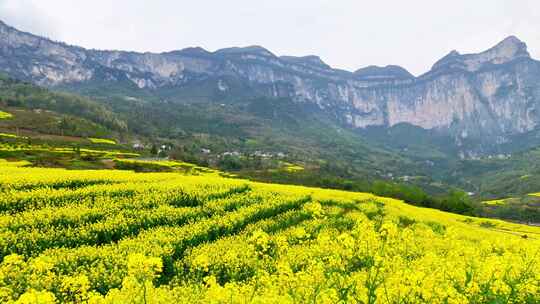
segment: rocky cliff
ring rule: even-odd
[[[400,66],[368,67],[352,72],[334,69],[315,56],[296,57],[290,56],[278,57],[260,46],[221,49],[215,52],[209,52],[201,48],[191,48],[165,53],[144,53],[89,50],[57,42],[20,31],[0,22],[0,70],[14,77],[48,87],[65,86],[77,87],[96,82],[127,83],[140,90],[158,93],[162,90],[174,88],[178,92],[189,88],[195,83],[205,82],[222,97],[238,93],[230,88],[239,82],[250,88],[259,88],[248,93],[268,97],[285,97],[299,103],[313,104],[323,111],[331,113],[341,123],[354,128],[366,128],[372,126],[390,127],[403,122],[451,136],[458,145],[464,140],[477,138],[490,143],[503,143],[511,136],[534,130],[540,122],[540,62],[531,59],[525,44],[516,37],[509,37],[485,52],[474,54],[463,54],[453,51],[434,64],[433,69],[416,78]]]

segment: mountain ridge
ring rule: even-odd
[[[304,62],[311,62],[320,65],[324,65],[330,70],[349,73],[352,78],[359,71],[378,66],[370,65],[359,68],[354,71],[345,70],[332,67],[323,61],[316,55],[294,56],[296,55],[285,55],[277,56],[268,49],[258,45],[243,46],[237,46],[221,48],[214,51],[210,51],[198,46],[190,47],[174,50],[159,52],[144,52],[114,49],[102,49],[86,48],[34,34],[29,32],[19,30],[0,20],[0,29],[6,29],[41,40],[44,40],[50,43],[57,44],[67,47],[74,48],[90,52],[105,53],[121,53],[144,56],[145,55],[167,55],[180,53],[185,54],[204,54],[208,55],[223,54],[263,54],[266,56],[284,60],[298,59]],[[510,35],[499,42],[487,50],[477,53],[460,54],[457,50],[453,50],[448,54],[437,61],[431,69],[418,76],[415,76],[399,65],[392,64],[379,67],[382,68],[396,67],[410,74],[413,78],[417,79],[433,70],[438,62],[449,56],[464,56],[479,55],[494,50],[511,41],[511,44],[519,44],[523,45],[523,50],[528,58],[532,59],[527,50],[526,44],[514,35]]]
[[[129,91],[138,91],[174,102],[198,99],[217,102],[224,100],[251,97],[285,98],[299,104],[314,105],[335,119],[335,123],[355,129],[374,127],[391,127],[401,123],[406,123],[447,136],[466,153],[480,153],[485,145],[493,146],[510,141],[512,136],[534,131],[540,122],[540,63],[530,57],[526,44],[514,36],[508,37],[484,52],[463,55],[454,50],[436,62],[431,70],[416,77],[403,68],[393,65],[382,67],[369,66],[353,72],[332,68],[316,56],[277,56],[261,46],[233,47],[210,52],[199,47],[160,53],[144,53],[108,50],[90,50],[57,42],[21,31],[0,22],[0,70],[13,77],[54,88],[59,87],[77,91],[87,91],[98,83],[105,83],[109,87],[127,86]],[[472,146],[466,142],[475,140],[480,143]],[[100,89],[89,90],[97,94]]]

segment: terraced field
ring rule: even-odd
[[[5,303],[361,303],[539,303],[540,296],[540,229],[499,221],[467,217],[411,206],[398,201],[366,194],[292,186],[256,183],[239,179],[225,179],[214,174],[190,176],[173,173],[138,173],[116,170],[89,171],[22,167],[24,163],[0,162],[0,302]]]

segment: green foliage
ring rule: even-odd
[[[88,98],[68,93],[54,92],[26,83],[3,77],[0,81],[0,105],[19,108],[49,110],[78,117],[83,118],[110,129],[120,131],[126,131],[127,127],[125,123],[104,106]]]
[[[496,225],[491,222],[485,221],[481,222],[479,225],[481,226],[479,227],[488,228],[494,228]]]
[[[223,168],[224,170],[231,171],[237,171],[242,169],[244,165],[240,158],[232,156],[225,156],[220,160],[218,164],[220,168]]]
[[[372,187],[372,192],[378,195],[401,199],[414,205],[428,207],[461,214],[474,214],[474,207],[466,192],[456,190],[452,190],[446,195],[442,195],[437,197],[431,196],[426,193],[419,187],[409,185],[376,181]]]
[[[158,153],[158,149],[156,144],[152,144],[152,146],[150,150],[150,154],[156,156]]]
[[[540,197],[534,194],[517,197],[504,199],[505,200],[500,200],[484,202],[480,204],[478,212],[481,216],[500,218],[516,221],[527,223],[540,223]]]
[[[102,161],[113,158],[129,158],[141,156],[139,154],[135,154],[121,146],[116,146],[115,150],[107,149],[109,150],[102,149],[101,145],[92,144],[85,141],[76,142],[61,142],[38,139],[23,138],[14,136],[4,137],[0,134],[0,158],[13,159],[28,161],[34,166],[51,167],[59,167],[73,169],[102,169],[108,166]]]

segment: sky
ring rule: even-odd
[[[400,65],[417,76],[430,69],[433,63],[454,49],[462,53],[471,53],[485,50],[511,34],[526,42],[533,57],[540,59],[540,0],[379,0],[375,1],[353,0],[188,0],[91,0],[0,0],[0,19],[16,28],[70,44],[88,48],[159,52],[199,46],[211,51],[232,46],[261,45],[277,55],[317,55],[333,67],[351,71],[370,65]]]

